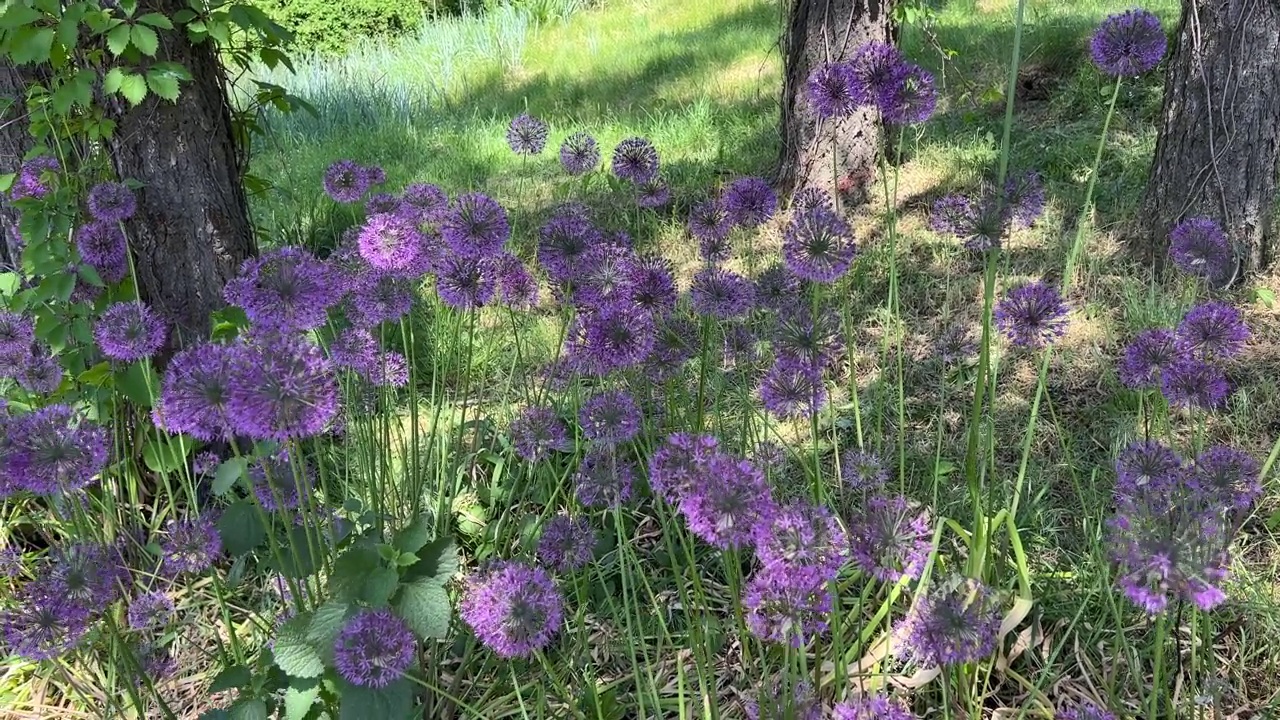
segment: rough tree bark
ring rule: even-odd
[[[207,336],[210,313],[223,305],[222,290],[225,281],[234,275],[242,261],[256,252],[242,184],[243,161],[234,139],[225,80],[210,43],[192,44],[182,29],[162,33],[158,59],[179,63],[189,70],[194,79],[183,84],[176,104],[152,95],[133,109],[116,100],[111,113],[118,123],[115,135],[107,144],[107,151],[120,177],[141,182],[137,213],[127,226],[143,298],[172,321],[176,329],[175,345]],[[183,0],[143,0],[136,13],[155,11],[170,16],[187,5]]]
[[[836,194],[843,185],[846,197],[856,201],[873,178],[881,135],[875,109],[863,109],[844,119],[819,122],[809,105],[805,90],[805,83],[812,69],[827,63],[848,60],[859,46],[871,41],[892,42],[889,0],[791,0],[783,45],[785,65],[782,99],[782,144],[778,180],[783,194],[805,187],[817,187]]]
[[[1143,205],[1144,226],[1140,248],[1158,270],[1166,261],[1169,230],[1184,217],[1202,215],[1218,220],[1236,245],[1243,271],[1265,267],[1275,256],[1272,222],[1280,147],[1280,0],[1185,0],[1166,80],[1162,122]]]
[[[33,66],[15,66],[0,58],[0,173],[16,172],[20,168],[23,158],[33,145],[33,139],[30,134],[25,101],[28,86],[41,80],[41,70]],[[19,213],[0,196],[0,268],[12,268],[18,265],[21,243],[17,233]]]

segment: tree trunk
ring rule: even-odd
[[[28,87],[41,80],[41,69],[33,66],[15,66],[0,58],[0,173],[19,172],[24,155],[33,147],[34,141],[30,134],[25,101]],[[0,193],[0,271],[17,268],[20,263],[21,238],[18,234],[19,212],[7,202],[4,196]]]
[[[210,43],[192,44],[183,29],[162,33],[158,59],[180,63],[194,78],[183,84],[176,104],[151,95],[136,107],[128,107],[118,98],[112,100],[117,131],[106,147],[120,178],[140,181],[137,213],[127,226],[143,298],[174,324],[177,346],[208,336],[210,313],[223,306],[222,287],[244,260],[256,251],[242,183],[243,161],[234,138],[225,79]],[[154,11],[170,16],[187,5],[181,0],[143,0],[136,14]]]
[[[1274,257],[1272,222],[1280,147],[1280,0],[1184,0],[1182,16],[1167,76],[1161,127],[1143,205],[1146,254],[1157,269],[1162,269],[1167,257],[1168,234],[1173,225],[1188,216],[1207,216],[1218,221],[1236,246],[1242,272],[1265,267]]]
[[[785,194],[806,187],[820,188],[854,202],[864,201],[866,188],[874,178],[876,157],[880,142],[880,130],[875,109],[863,109],[846,118],[819,122],[810,106],[805,87],[810,71],[825,64],[849,59],[857,48],[870,41],[892,42],[889,0],[791,0],[787,29],[783,42],[785,68],[782,101],[782,144],[779,172],[780,190]]]

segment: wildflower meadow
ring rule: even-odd
[[[904,19],[903,42],[862,44],[848,61],[814,67],[801,92],[821,124],[870,110],[885,135],[866,201],[808,186],[784,195],[748,144],[720,146],[709,168],[692,167],[678,117],[640,127],[563,111],[556,84],[475,126],[471,144],[369,145],[343,132],[308,141],[326,115],[268,113],[253,168],[277,184],[251,197],[261,246],[225,285],[207,336],[194,337],[143,299],[128,225],[146,188],[48,148],[7,175],[6,200],[50,236],[0,276],[0,717],[345,720],[468,718],[844,720],[978,719],[1152,720],[1280,717],[1275,476],[1280,443],[1276,308],[1265,279],[1243,277],[1220,217],[1187,216],[1171,231],[1166,273],[1114,256],[1108,222],[1134,209],[1119,178],[1151,148],[1138,120],[1167,58],[1170,11],[1108,6],[1073,36],[1076,64],[1061,72],[1091,105],[1069,104],[1078,135],[1054,137],[1046,102],[1018,98],[1044,63],[1042,17],[1016,1],[982,17],[1002,28],[986,65],[958,79],[936,35],[971,11]],[[502,172],[465,176],[476,146],[500,147]],[[606,3],[562,22],[588,25],[623,11]],[[938,137],[969,143],[941,162]],[[746,112],[767,126],[777,114],[766,102]],[[441,178],[416,169],[455,167]]]

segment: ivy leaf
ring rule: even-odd
[[[161,381],[149,363],[133,363],[122,372],[116,372],[116,385],[128,398],[141,407],[149,408],[153,406],[154,393],[158,391]]]
[[[265,540],[266,530],[256,508],[249,502],[242,500],[228,506],[223,512],[217,523],[224,549],[232,555],[240,555],[250,552]]]
[[[53,28],[37,28],[25,26],[10,32],[9,53],[10,60],[17,65],[46,62],[52,57],[50,53],[56,32]]]
[[[177,79],[164,71],[158,71],[154,67],[146,73],[146,84],[154,94],[171,102],[176,101],[179,95],[179,83]]]
[[[247,469],[247,461],[243,458],[232,458],[221,463],[215,472],[211,491],[217,496],[221,496],[228,492],[245,473]]]
[[[150,57],[154,56],[158,49],[159,42],[157,34],[152,28],[145,25],[138,24],[131,27],[130,38],[133,45],[138,48],[140,52]]]
[[[338,720],[405,720],[412,716],[413,690],[409,680],[402,678],[382,688],[377,689],[358,686],[344,680],[339,683],[339,694],[341,702]]]
[[[423,638],[442,638],[447,636],[452,614],[450,601],[444,587],[427,578],[403,586],[394,604],[397,613],[416,634]]]
[[[145,80],[141,75],[133,74],[126,74],[121,82],[120,93],[133,105],[139,105],[145,97],[147,92],[147,84]]]
[[[107,34],[107,46],[111,53],[117,56],[122,55],[128,47],[131,36],[131,26],[125,23],[121,23],[110,30]]]
[[[137,18],[137,22],[154,27],[168,30],[172,30],[174,26],[168,17],[160,13],[154,12],[149,12]]]
[[[308,612],[292,618],[281,626],[275,641],[273,653],[276,665],[289,676],[300,678],[316,678],[324,673],[324,665],[318,652],[307,640],[308,629],[312,619]]]

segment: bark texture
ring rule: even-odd
[[[17,67],[0,58],[0,173],[18,172],[25,155],[34,144],[30,134],[25,100],[29,86],[43,81],[43,73],[41,69],[31,66]],[[14,268],[19,264],[21,243],[18,232],[19,213],[0,195],[0,268]]]
[[[825,64],[849,59],[857,48],[870,41],[892,42],[889,0],[791,0],[783,44],[785,67],[782,100],[782,145],[779,170],[779,188],[785,195],[803,187],[817,187],[845,197],[846,201],[856,203],[865,200],[865,189],[874,178],[876,157],[880,141],[878,117],[875,109],[863,109],[846,118],[819,122],[809,105],[805,85],[811,70]]]
[[[1275,258],[1273,218],[1280,144],[1280,0],[1185,0],[1166,80],[1162,122],[1143,205],[1145,253],[1158,270],[1167,260],[1168,232],[1183,217],[1202,215],[1219,221],[1235,245],[1242,272],[1265,267]]]
[[[176,345],[186,344],[207,335],[210,313],[222,306],[222,287],[255,248],[242,182],[243,160],[234,138],[225,80],[209,42],[193,45],[182,30],[161,33],[160,58],[181,64],[191,72],[193,81],[183,83],[176,104],[151,95],[137,107],[114,104],[117,131],[106,147],[119,177],[140,181],[137,213],[127,226],[143,298],[174,323]],[[143,0],[137,12],[157,11],[169,16],[187,5],[181,0]]]

